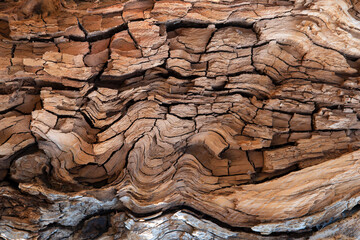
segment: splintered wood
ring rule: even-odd
[[[359,233],[360,167],[360,6],[357,1],[343,0],[291,1],[261,0],[170,0],[132,0],[128,1],[102,0],[75,1],[71,0],[0,0],[0,238],[7,239],[299,239],[360,239]]]

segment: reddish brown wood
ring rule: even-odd
[[[360,186],[359,156],[360,138],[360,47],[359,2],[350,0],[286,1],[240,0],[162,1],[142,0],[119,1],[111,0],[84,1],[72,0],[0,0],[0,237],[6,239],[290,239],[360,239],[358,206]]]

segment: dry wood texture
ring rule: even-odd
[[[163,0],[159,1],[143,0],[118,1],[112,0],[1,0],[0,8],[0,238],[7,239],[279,239],[359,239],[360,159],[360,4],[357,0]]]

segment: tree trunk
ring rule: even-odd
[[[7,239],[312,239],[360,239],[360,149],[360,3],[356,0],[183,0],[134,0],[126,1],[104,0],[28,0],[24,1],[2,0],[0,6],[0,237]]]

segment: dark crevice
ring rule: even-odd
[[[169,21],[165,23],[160,22],[158,25],[165,24],[167,32],[173,31],[180,28],[207,28],[211,25],[215,26],[216,30],[227,27],[237,27],[249,29],[253,29],[254,22],[250,23],[251,22],[241,21],[231,21],[219,23],[214,24],[214,23],[203,22],[201,21],[180,20],[179,20],[175,20],[173,21]]]
[[[16,49],[16,44],[14,44],[12,45],[11,54],[11,58],[14,58],[14,54]],[[12,62],[11,61],[11,63],[12,63]]]
[[[109,76],[105,74],[103,74],[100,76],[99,77],[99,81],[97,81],[97,86],[102,87],[113,88],[117,89],[124,85],[124,81],[132,78],[139,77],[143,77],[145,73],[145,71],[138,71],[132,73],[126,74],[119,76]]]
[[[264,151],[268,151],[280,148],[292,146],[296,146],[297,145],[296,142],[290,142],[286,143],[277,145],[275,145],[268,147],[264,147],[260,150]]]
[[[190,81],[200,77],[200,76],[191,75],[189,76],[184,76],[177,72],[171,69],[167,68],[166,69],[168,73],[169,74],[164,75],[164,78],[169,78],[171,76],[177,78],[177,79],[188,80]]]
[[[168,32],[173,31],[180,28],[207,28],[210,24],[202,22],[198,22],[183,20],[175,20],[177,21],[166,22],[165,24],[167,33]]]
[[[92,33],[88,33],[87,36],[87,41],[89,42],[93,42],[110,38],[115,35],[115,34],[128,29],[128,25],[126,23],[124,24],[123,24],[105,31],[98,34]]]
[[[78,18],[77,19],[78,27],[79,27],[82,32],[83,32],[85,36],[85,40],[87,40],[88,33],[86,29],[84,27],[80,22]]]
[[[269,99],[269,96],[259,93],[252,93],[247,91],[249,90],[245,88],[243,89],[238,89],[240,88],[234,89],[230,89],[226,88],[224,89],[232,92],[223,93],[219,93],[218,96],[227,96],[238,95],[238,94],[244,97],[245,98],[251,99],[252,97],[256,97],[257,99],[262,101],[265,100]]]
[[[17,105],[6,109],[4,111],[0,111],[1,116],[3,114],[5,114],[12,111],[18,111],[15,109],[23,104],[24,103],[21,103]]]
[[[219,29],[227,27],[239,27],[249,29],[253,29],[255,22],[238,21],[229,21],[227,22],[219,23],[215,24],[216,29]]]
[[[273,180],[278,179],[287,175],[290,173],[296,172],[300,170],[301,170],[296,164],[293,165],[284,169],[273,171],[275,172],[268,173],[264,172],[256,173],[253,179],[252,180],[254,184],[259,184],[267,182]]]

